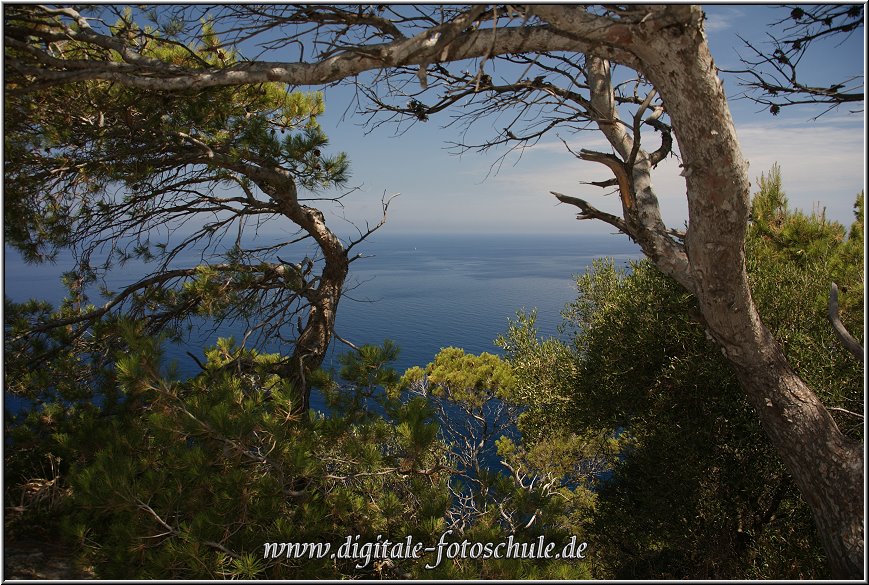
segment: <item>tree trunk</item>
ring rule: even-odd
[[[281,373],[289,380],[299,397],[292,409],[293,414],[304,415],[310,407],[310,374],[320,367],[332,340],[337,308],[349,270],[348,253],[341,241],[327,226],[322,211],[299,203],[297,186],[291,174],[279,168],[270,168],[233,161],[224,161],[227,167],[242,173],[256,183],[278,206],[280,212],[303,230],[317,242],[325,263],[316,289],[300,292],[310,305],[306,322],[299,334],[293,351]]]
[[[689,210],[689,229],[685,241],[695,293],[708,330],[729,360],[746,394],[758,412],[764,428],[812,510],[834,577],[863,579],[863,446],[844,436],[814,392],[795,374],[772,335],[762,324],[751,296],[746,270],[743,244],[747,225],[750,198],[747,165],[742,156],[722,84],[719,79],[702,30],[702,12],[697,7],[671,6],[670,10],[690,12],[680,19],[686,26],[674,26],[634,43],[645,73],[664,98],[682,154]]]
[[[296,341],[294,350],[289,360],[286,375],[300,395],[300,402],[292,408],[295,414],[305,414],[310,407],[310,397],[311,393],[310,374],[320,367],[331,342],[338,304],[342,293],[344,283],[349,270],[349,264],[345,250],[335,236],[333,245],[320,247],[326,256],[326,264],[321,275],[320,283],[315,292],[308,297],[311,304],[307,321]]]

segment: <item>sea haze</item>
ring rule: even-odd
[[[413,365],[426,365],[442,347],[455,346],[476,353],[484,351],[497,352],[492,340],[507,329],[508,322],[521,309],[537,309],[539,333],[545,336],[556,335],[562,307],[577,296],[573,276],[584,272],[594,258],[613,257],[618,265],[640,257],[639,248],[622,235],[397,235],[377,233],[356,248],[364,257],[352,262],[347,294],[339,306],[336,332],[356,345],[394,340],[402,348],[397,367],[400,371]],[[59,277],[70,265],[62,261],[52,265],[27,265],[7,246],[4,267],[4,295],[17,302],[36,297],[56,303],[64,293]],[[241,337],[241,326],[222,325],[218,330],[194,334],[187,344],[167,348],[167,358],[176,361],[182,374],[195,374],[198,368],[187,352],[202,357],[202,348],[225,336]],[[141,276],[135,268],[126,267],[107,282],[117,289]],[[337,355],[348,348],[337,342],[324,366],[337,365]],[[293,256],[279,254],[288,261]],[[101,303],[95,295],[91,302]]]

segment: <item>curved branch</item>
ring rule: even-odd
[[[550,191],[560,202],[572,205],[578,207],[581,211],[577,216],[578,220],[593,219],[598,219],[615,227],[620,231],[633,238],[633,235],[624,220],[620,217],[598,210],[583,199],[565,195],[554,191]]]
[[[48,67],[36,60],[7,55],[6,64],[23,78],[13,90],[26,93],[47,85],[92,79],[114,81],[138,88],[166,91],[195,90],[209,87],[270,82],[281,82],[296,85],[316,85],[338,81],[368,71],[412,65],[423,66],[447,59],[454,61],[504,54],[555,51],[584,51],[601,55],[610,60],[630,66],[637,66],[636,57],[607,34],[611,19],[572,9],[573,34],[557,31],[548,23],[499,27],[496,36],[491,28],[473,28],[471,19],[480,9],[458,14],[452,21],[427,29],[412,37],[396,39],[390,42],[348,48],[338,36],[327,43],[338,50],[330,56],[313,62],[276,62],[254,61],[238,63],[222,68],[190,68],[165,63],[143,56],[118,39],[89,29],[78,31],[63,25],[55,25],[51,31],[33,30],[20,20],[7,22],[6,36],[11,38],[25,34],[34,34],[41,38],[61,31],[66,39],[120,53],[122,61],[78,59],[63,60],[63,64]],[[534,9],[543,15],[554,11],[543,7]],[[565,11],[557,11],[558,17]]]
[[[37,333],[41,333],[66,326],[99,319],[105,315],[115,307],[121,304],[129,297],[137,291],[178,278],[188,277],[197,273],[195,268],[178,269],[160,273],[156,275],[142,279],[128,286],[100,308],[84,313],[64,318],[49,321],[30,328],[14,339],[19,339]],[[225,265],[211,267],[217,269],[225,267]]]
[[[828,407],[827,409],[832,412],[837,412],[851,416],[857,418],[863,419],[864,415],[860,413],[856,413],[843,408],[837,407]]]
[[[672,131],[668,125],[662,122],[655,117],[651,116],[643,122],[661,132],[661,145],[657,150],[649,154],[649,162],[654,167],[667,157],[672,151],[673,142]]]
[[[639,152],[641,139],[641,129],[642,117],[645,112],[650,106],[652,101],[658,93],[654,88],[647,93],[647,95],[633,116],[633,123],[632,127],[633,135],[633,142],[630,154],[626,161],[627,168],[632,168],[636,160]]]
[[[615,175],[616,180],[619,187],[620,196],[625,209],[628,210],[633,207],[633,195],[632,182],[627,169],[623,162],[613,155],[582,149],[579,155],[580,159],[600,163],[611,169]]]
[[[839,318],[838,287],[835,282],[831,284],[828,305],[828,318],[837,336],[844,347],[861,362],[865,362],[865,353],[863,348],[859,343],[847,330]]]
[[[587,76],[590,90],[592,110],[595,121],[601,131],[615,150],[624,160],[628,160],[633,147],[633,140],[626,131],[624,124],[618,116],[612,82],[610,61],[597,57],[590,57],[587,61]]]

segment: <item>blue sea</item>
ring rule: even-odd
[[[613,257],[618,265],[640,257],[639,248],[622,235],[397,235],[377,233],[357,247],[364,257],[352,263],[347,294],[340,303],[336,327],[337,334],[357,345],[394,340],[402,350],[395,367],[401,372],[409,366],[427,364],[442,347],[455,346],[474,353],[499,351],[493,342],[520,310],[537,310],[539,334],[555,337],[565,304],[576,298],[574,276],[583,273],[596,258]],[[4,265],[4,296],[18,302],[34,297],[56,303],[64,292],[59,277],[69,264],[27,265],[7,246]],[[202,357],[202,348],[222,337],[241,337],[240,326],[223,325],[218,330],[194,335],[185,345],[167,347],[167,358],[177,362],[181,374],[194,374],[199,368],[186,352]],[[117,287],[138,277],[134,269],[126,268],[109,280],[109,285]],[[337,355],[348,350],[343,344],[335,344],[325,366],[337,365]]]
[[[341,336],[360,343],[378,343],[387,338],[396,341],[402,350],[399,366],[426,365],[442,347],[455,346],[472,353],[497,352],[493,340],[505,331],[518,310],[537,310],[540,334],[556,336],[561,312],[565,304],[576,298],[575,275],[583,273],[596,257],[611,256],[621,263],[641,257],[639,248],[622,236],[513,236],[461,236],[381,237],[369,247],[373,257],[353,263],[353,277],[363,284],[351,292],[340,307],[336,330]]]

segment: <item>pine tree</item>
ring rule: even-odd
[[[48,262],[63,252],[71,253],[75,266],[63,276],[70,296],[54,313],[43,306],[9,307],[14,327],[7,339],[7,352],[32,369],[45,362],[45,350],[74,344],[73,356],[92,351],[87,340],[99,323],[119,314],[144,321],[148,333],[168,332],[179,336],[192,317],[243,323],[252,340],[280,342],[286,359],[276,366],[295,381],[299,412],[308,408],[310,388],[306,378],[318,368],[332,337],[332,328],[350,263],[349,251],[357,242],[343,243],[325,224],[321,210],[306,205],[304,191],[316,192],[319,200],[331,199],[323,190],[344,185],[349,177],[346,156],[324,154],[329,141],[316,122],[324,110],[322,94],[295,92],[282,83],[265,83],[237,88],[191,89],[185,92],[140,91],[102,80],[50,86],[20,94],[8,86],[5,101],[6,142],[4,214],[5,238],[29,262]],[[129,11],[111,29],[116,36],[141,32],[149,37],[141,57],[185,67],[233,67],[238,55],[222,45],[207,21],[193,42],[182,44],[153,30],[139,31]],[[106,274],[119,273],[129,264],[148,267],[145,275],[112,291],[105,284]],[[253,241],[263,222],[282,220],[290,227],[278,241]],[[89,50],[82,42],[60,41],[56,47],[71,59]],[[288,254],[299,254],[296,262],[280,259]],[[92,305],[92,296],[105,297]]]

